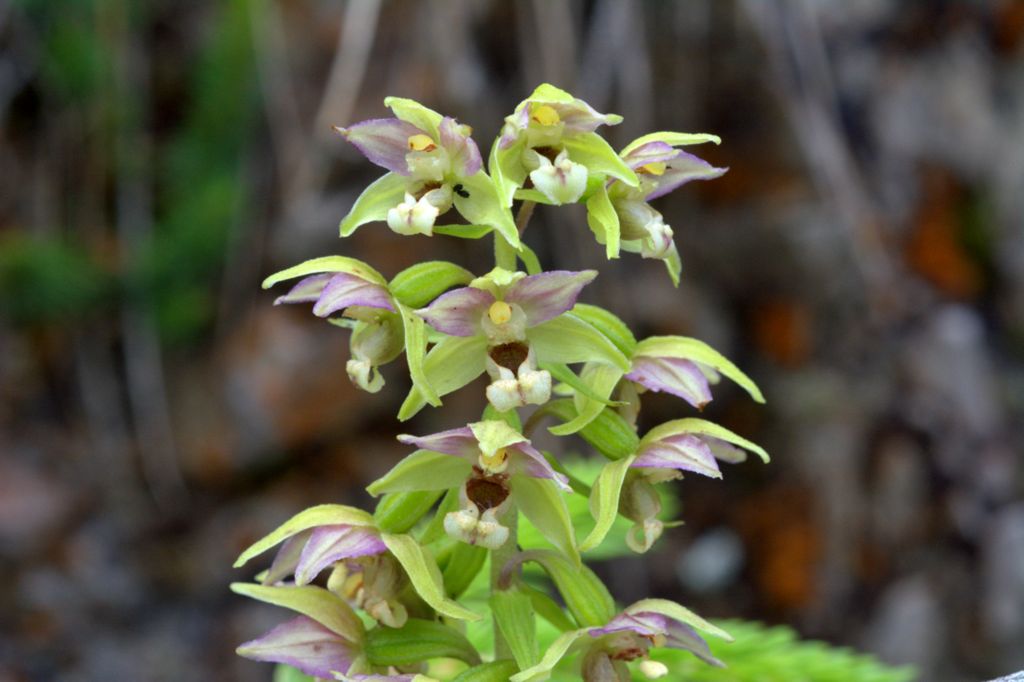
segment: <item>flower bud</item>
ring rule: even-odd
[[[445,185],[427,192],[417,200],[412,194],[406,193],[404,202],[389,210],[387,216],[388,226],[397,233],[404,235],[423,234],[428,236],[432,235],[433,226],[439,214],[450,209],[452,202],[452,189]]]
[[[665,224],[661,214],[644,201],[632,200],[617,201],[616,207],[620,220],[621,235],[624,240],[640,240],[640,253],[644,258],[663,259],[670,254],[673,243],[673,233],[671,227]]]
[[[621,514],[636,523],[625,536],[627,544],[634,552],[645,553],[660,536],[663,530],[663,523],[656,518],[662,508],[660,497],[653,484],[644,476],[631,472],[623,485],[619,508]]]
[[[641,673],[648,679],[657,679],[665,676],[668,674],[669,670],[665,664],[658,661],[648,660],[644,660],[638,666]]]
[[[543,155],[533,152],[538,167],[528,175],[536,188],[555,204],[567,204],[576,202],[582,195],[586,187],[587,179],[587,168],[570,160],[566,151],[562,150],[557,156],[553,162]]]
[[[621,661],[614,661],[604,649],[594,647],[584,658],[581,671],[584,682],[630,682],[631,678],[627,666]]]

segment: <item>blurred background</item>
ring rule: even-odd
[[[236,659],[232,649],[280,616],[226,590],[237,551],[303,507],[329,501],[368,505],[363,487],[406,453],[393,435],[431,432],[476,419],[480,392],[468,388],[402,426],[393,419],[408,383],[400,363],[384,368],[388,385],[379,395],[357,394],[345,377],[348,334],[299,309],[273,308],[261,278],[306,258],[338,252],[367,260],[388,276],[423,258],[447,258],[482,272],[490,268],[489,245],[443,238],[400,238],[378,223],[341,242],[336,227],[361,189],[381,173],[331,132],[331,126],[385,115],[384,95],[408,96],[470,124],[485,150],[514,104],[546,80],[626,119],[606,133],[616,147],[651,129],[717,133],[724,143],[690,150],[732,170],[718,181],[691,184],[656,203],[676,232],[684,266],[684,284],[673,290],[660,264],[630,255],[607,266],[578,209],[538,210],[526,238],[549,268],[602,268],[583,298],[618,312],[641,334],[678,333],[700,337],[730,356],[762,386],[769,403],[762,407],[723,383],[707,414],[768,448],[775,460],[729,467],[723,482],[690,477],[676,487],[686,525],[667,533],[652,554],[597,565],[624,603],[649,594],[678,598],[705,615],[787,623],[802,633],[917,666],[921,680],[980,680],[1024,667],[1024,503],[1021,496],[1024,376],[1024,3],[932,1],[534,0],[224,0],[220,2],[0,0],[0,655],[0,681],[268,680],[271,667]],[[647,425],[689,412],[680,401],[651,396],[645,405]]]

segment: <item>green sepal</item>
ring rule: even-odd
[[[628,144],[620,153],[624,156],[645,144],[652,142],[663,142],[673,146],[684,146],[711,142],[717,145],[722,141],[717,135],[702,133],[685,133],[665,131],[649,133],[640,137]]]
[[[633,357],[637,344],[636,339],[629,327],[618,317],[606,309],[589,304],[577,303],[571,311],[571,313],[594,327],[603,334],[627,357]]]
[[[384,475],[370,484],[366,489],[369,494],[375,497],[384,493],[407,492],[421,490],[444,490],[461,485],[471,473],[472,465],[463,458],[447,454],[424,450],[417,450],[403,459]]]
[[[550,550],[531,550],[520,555],[522,561],[537,561],[554,583],[567,608],[581,627],[597,627],[606,624],[616,613],[614,600],[601,580],[584,564],[576,564],[558,553]]]
[[[516,503],[523,514],[540,533],[565,556],[576,565],[581,564],[571,518],[561,489],[552,480],[514,474],[509,482]]]
[[[472,665],[480,664],[479,654],[463,634],[439,622],[420,619],[411,618],[400,628],[378,627],[366,633],[365,652],[368,660],[374,666],[405,666],[420,663],[437,658],[450,658],[460,660]]]
[[[518,248],[520,244],[518,231],[508,206],[499,195],[498,190],[485,172],[481,171],[474,175],[460,179],[464,191],[462,194],[456,193],[454,197],[454,204],[459,213],[471,223],[490,225],[514,248]]]
[[[685,623],[698,630],[718,637],[730,642],[733,641],[733,637],[724,630],[702,618],[688,609],[672,601],[652,598],[638,601],[625,609],[623,613],[630,614],[642,612],[655,612]]]
[[[503,420],[485,420],[468,425],[478,443],[480,451],[487,455],[492,455],[498,451],[515,444],[528,441],[525,437]]]
[[[430,545],[446,537],[446,532],[444,528],[444,519],[447,513],[457,510],[459,503],[459,488],[452,488],[447,491],[442,499],[429,523],[426,526],[419,537],[419,543],[423,546]]]
[[[394,297],[400,302],[413,309],[420,308],[426,305],[450,288],[467,285],[475,277],[472,273],[458,265],[444,261],[428,261],[416,264],[399,272],[391,281],[388,287]]]
[[[442,570],[443,583],[446,592],[455,600],[466,591],[485,564],[489,554],[489,550],[481,546],[468,544],[463,542],[456,542],[453,546],[447,562]]]
[[[425,373],[424,368],[427,340],[426,322],[409,307],[401,303],[397,303],[398,311],[402,321],[406,359],[412,381],[414,387],[427,403],[435,407],[442,405],[440,397],[429,382]]]
[[[618,258],[620,251],[620,224],[618,215],[613,206],[607,192],[607,188],[603,184],[586,201],[588,225],[598,242],[606,246],[606,258],[611,259]]]
[[[616,178],[628,185],[634,187],[639,186],[639,180],[634,172],[619,156],[603,137],[593,132],[569,135],[563,137],[563,145],[571,160],[586,167],[590,173],[598,173]]]
[[[695,418],[687,418],[664,423],[648,431],[640,441],[641,446],[660,439],[684,433],[691,433],[716,438],[755,453],[766,463],[770,461],[768,453],[762,448],[754,443],[723,427],[703,419]]]
[[[580,362],[602,362],[611,364],[628,373],[630,367],[629,360],[608,338],[588,323],[569,312],[527,330],[527,336],[540,361],[570,364]]]
[[[765,402],[762,392],[752,380],[734,364],[706,343],[694,338],[675,336],[657,336],[645,339],[638,344],[634,356],[666,357],[687,359],[711,367],[730,379],[742,388],[757,402],[761,403]]]
[[[556,103],[572,104],[575,100],[574,96],[568,92],[548,83],[542,83],[536,87],[532,94],[523,102]]]
[[[462,620],[478,620],[480,616],[447,597],[444,589],[442,575],[432,555],[428,549],[421,546],[409,535],[382,533],[382,540],[406,572],[417,594],[439,614]]]
[[[487,167],[490,173],[497,192],[506,207],[511,207],[518,188],[524,183],[527,174],[522,162],[522,156],[526,146],[525,134],[504,150],[499,147],[500,136],[494,142],[491,148]]]
[[[493,227],[489,225],[464,224],[453,224],[451,225],[435,225],[432,229],[433,234],[438,234],[460,238],[474,240],[479,239],[489,234],[493,231]]]
[[[441,491],[431,490],[425,491],[398,492],[385,494],[378,503],[374,513],[374,517],[377,527],[382,531],[392,533],[404,533],[413,528],[430,509],[440,496]]]
[[[591,513],[596,522],[595,526],[580,545],[580,551],[584,552],[599,546],[611,529],[617,517],[622,486],[630,466],[636,458],[631,455],[624,458],[608,462],[602,469],[592,487],[589,503]]]
[[[680,282],[682,269],[681,259],[675,246],[673,245],[670,253],[667,257],[663,259],[666,269],[674,287],[678,287]]]
[[[342,272],[354,275],[367,281],[387,287],[387,281],[382,275],[369,265],[356,259],[344,256],[325,256],[308,260],[269,276],[262,282],[262,288],[267,289],[282,281],[315,274],[328,273],[338,273]]]
[[[256,556],[279,544],[290,537],[308,529],[320,526],[339,525],[374,526],[374,518],[363,510],[343,505],[331,504],[324,504],[309,508],[298,513],[282,524],[276,529],[243,551],[234,564],[234,568],[240,567]]]
[[[443,119],[441,114],[411,99],[390,96],[385,98],[384,105],[392,110],[396,117],[415,126],[435,139],[439,141],[439,127]]]
[[[589,638],[586,629],[566,631],[556,639],[547,649],[537,664],[510,677],[508,682],[542,682],[550,678],[551,671],[567,656],[571,655],[581,642],[586,642]]]
[[[597,395],[596,399],[578,393],[574,398],[574,405],[577,411],[577,416],[570,421],[558,426],[550,427],[549,431],[554,435],[563,436],[578,432],[598,417],[608,404],[611,394],[623,375],[622,370],[609,365],[593,363],[588,363],[582,372],[581,380],[592,388],[592,392]]]
[[[337,595],[323,588],[311,585],[299,586],[266,586],[249,583],[232,583],[231,588],[235,593],[267,603],[289,609],[312,619],[349,641],[358,644],[362,642],[365,636],[365,629],[363,623],[349,605]]]
[[[475,666],[464,671],[451,680],[451,682],[507,682],[519,669],[515,662],[507,659],[503,659]]]
[[[540,204],[556,206],[561,205],[553,201],[537,189],[524,189],[520,188],[515,191],[514,198],[523,201],[529,201]]]
[[[530,596],[532,606],[536,613],[562,632],[575,629],[576,625],[559,604],[547,594],[525,583],[520,583],[517,588]]]
[[[425,379],[434,389],[438,396],[442,396],[466,385],[485,371],[485,361],[487,341],[483,336],[472,337],[445,337],[434,346],[425,356],[423,367]],[[418,388],[414,386],[399,409],[398,420],[405,421],[418,413],[426,404],[426,400]]]
[[[579,432],[583,438],[605,456],[611,459],[620,459],[636,453],[640,440],[634,428],[612,409],[605,408]],[[551,401],[541,408],[566,422],[573,420],[578,414],[571,400],[566,399]]]
[[[616,401],[610,400],[607,396],[603,397],[601,396],[566,365],[558,363],[539,363],[539,368],[549,372],[554,379],[565,384],[578,394],[599,402],[607,406],[621,404]]]
[[[507,590],[497,590],[492,593],[489,602],[497,626],[520,669],[525,669],[537,664],[539,656],[537,643],[536,622],[530,597],[514,587]]]
[[[517,411],[515,409],[511,409],[504,412],[500,412],[489,403],[483,410],[482,419],[485,421],[492,420],[505,422],[509,427],[517,432],[521,432],[522,428],[522,423]]]
[[[399,205],[403,202],[408,185],[408,180],[403,176],[389,172],[369,185],[356,200],[348,214],[343,218],[339,226],[340,237],[350,236],[358,227],[369,222],[386,220],[389,210]]]

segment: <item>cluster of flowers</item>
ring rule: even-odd
[[[647,552],[665,529],[657,485],[688,472],[720,478],[719,462],[742,462],[748,450],[768,460],[765,450],[722,427],[696,417],[673,420],[639,435],[636,423],[643,392],[669,392],[699,409],[712,399],[710,387],[725,375],[762,402],[756,385],[727,359],[697,339],[665,335],[637,341],[626,325],[608,310],[576,301],[597,272],[542,271],[510,209],[514,205],[585,203],[589,227],[612,259],[623,250],[664,261],[675,283],[681,268],[671,229],[649,202],[691,180],[716,178],[725,172],[677,147],[719,140],[711,135],[662,132],[640,137],[617,154],[595,130],[621,121],[550,85],[542,85],[511,114],[491,148],[487,171],[468,127],[408,99],[387,98],[395,117],[365,121],[337,131],[387,173],[364,191],[340,225],[343,237],[369,221],[384,221],[396,233],[478,238],[493,232],[497,266],[480,277],[450,262],[417,263],[389,280],[365,263],[341,255],[314,259],[269,277],[263,286],[299,279],[276,303],[313,303],[313,313],[352,330],[348,376],[361,389],[376,393],[385,383],[379,368],[404,354],[413,385],[397,416],[403,421],[487,373],[482,420],[435,434],[398,438],[416,450],[367,489],[382,499],[374,515],[342,505],[322,505],[302,512],[242,553],[237,566],[280,544],[271,566],[252,583],[236,584],[236,591],[301,614],[239,649],[241,656],[289,665],[321,680],[427,680],[428,660],[457,657],[471,666],[454,679],[533,681],[548,679],[559,665],[575,665],[587,682],[628,681],[630,660],[650,679],[668,674],[664,665],[647,657],[652,647],[680,648],[717,665],[700,632],[729,639],[725,632],[671,601],[647,599],[620,610],[596,576],[581,561],[581,554],[601,545],[619,514],[633,522],[626,543],[636,552]],[[536,450],[527,436],[545,416],[560,422],[548,430],[559,436],[577,434],[609,460],[593,482],[577,481],[551,454]],[[497,658],[486,663],[456,625],[481,616],[456,600],[489,559]],[[569,613],[521,580],[519,566],[536,561],[553,581]],[[579,540],[566,508],[566,495],[586,495],[596,525]],[[554,548],[519,552],[515,535],[520,513]],[[534,619],[538,613],[564,632],[541,657],[536,653]],[[453,206],[467,224],[436,224]],[[523,429],[518,408],[536,406]]]

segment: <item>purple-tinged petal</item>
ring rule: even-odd
[[[346,128],[336,127],[337,131],[358,148],[368,160],[388,170],[400,175],[410,175],[406,161],[406,155],[409,150],[409,137],[425,133],[411,124],[396,118],[366,120]]]
[[[661,197],[688,182],[695,180],[710,180],[721,176],[729,169],[715,167],[698,157],[683,151],[677,151],[676,155],[668,164],[663,174],[654,178],[654,189],[644,197],[649,201]]]
[[[463,287],[444,293],[425,308],[416,311],[431,327],[441,332],[452,336],[467,337],[474,336],[480,333],[481,318],[495,299],[491,292],[471,287]]]
[[[301,303],[310,303],[316,301],[320,296],[324,288],[333,276],[333,273],[322,273],[307,277],[299,281],[288,293],[278,297],[274,302],[274,305]]]
[[[238,655],[257,661],[280,663],[294,667],[309,675],[329,679],[334,671],[347,671],[352,664],[355,657],[353,645],[311,618],[300,616],[279,625],[259,638],[242,644],[237,650]]]
[[[667,392],[682,398],[698,409],[703,408],[712,398],[708,380],[696,363],[682,358],[638,356],[633,360],[631,371],[625,377],[650,390],[657,392]]]
[[[313,533],[313,529],[307,529],[287,539],[278,550],[271,565],[262,581],[263,585],[272,585],[280,582],[286,577],[294,574],[299,562],[303,548]]]
[[[571,488],[566,476],[554,470],[543,455],[528,443],[524,442],[509,446],[508,450],[513,453],[509,465],[512,472],[527,475],[534,478],[543,478],[553,480],[559,487],[568,492]]]
[[[747,461],[748,455],[746,451],[732,444],[720,439],[704,435],[702,438],[709,447],[717,460],[728,463],[733,464],[741,463]]]
[[[710,648],[694,627],[662,614],[653,612],[638,612],[631,615],[637,622],[650,629],[652,633],[665,635],[664,647],[688,651],[707,663],[719,667],[724,667],[723,663],[712,655]]]
[[[716,459],[706,443],[696,436],[683,433],[657,440],[649,443],[640,450],[637,457],[630,466],[634,468],[671,469],[689,471],[714,478],[722,478]]]
[[[678,151],[668,143],[662,142],[650,142],[630,151],[623,159],[629,166],[633,170],[650,163],[667,163],[677,157]]]
[[[474,175],[482,169],[482,159],[479,149],[476,144],[468,135],[463,132],[462,126],[450,117],[444,117],[439,127],[439,132],[441,145],[447,152],[451,161],[453,172],[460,177],[466,177]]]
[[[295,571],[295,578],[298,585],[308,584],[325,568],[334,563],[341,560],[382,553],[388,549],[378,534],[373,528],[344,525],[316,527],[302,551],[301,556]]]
[[[534,326],[550,320],[573,307],[583,287],[594,279],[598,275],[595,270],[575,271],[552,271],[524,277],[509,288],[504,298],[505,302],[518,304],[525,313],[528,326]]]
[[[605,626],[592,628],[588,629],[588,634],[592,637],[599,637],[605,635],[626,631],[630,631],[643,636],[654,636],[660,634],[664,634],[664,632],[656,630],[652,630],[650,626],[638,620],[629,614],[623,613],[619,613],[608,622]]]
[[[602,125],[615,125],[622,121],[621,116],[614,114],[603,114],[597,111],[583,100],[577,99],[570,103],[561,103],[553,102],[547,103],[557,112],[566,132],[577,133],[592,132]]]
[[[351,306],[363,306],[394,311],[390,296],[386,288],[382,286],[348,273],[338,273],[333,276],[327,284],[313,308],[314,314],[321,317],[326,317],[338,311]]]
[[[528,105],[524,105],[516,112],[506,118],[498,144],[499,149],[505,150],[512,146],[519,140],[529,123],[529,118],[530,114]]]
[[[401,435],[397,437],[400,442],[422,449],[465,458],[471,462],[475,463],[480,453],[478,441],[469,427],[462,427],[420,437],[409,435]]]

